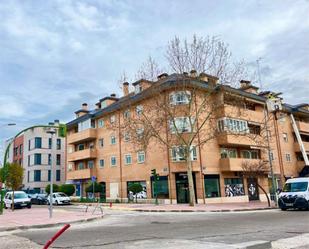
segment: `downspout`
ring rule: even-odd
[[[119,112],[118,119],[118,123],[119,127],[118,128],[119,144],[119,158],[120,174],[120,201],[123,202],[122,180],[122,158],[121,141],[121,136],[120,123],[120,119],[121,115],[120,114],[120,110]]]
[[[274,114],[275,119],[274,120],[274,124],[276,139],[278,154],[280,170],[280,175],[281,181],[282,187],[285,181],[284,172],[284,170],[282,156],[281,146],[279,133],[278,129],[278,125],[276,111]]]

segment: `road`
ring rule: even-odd
[[[309,211],[289,211],[285,212],[277,210],[266,210],[264,211],[234,212],[224,213],[145,213],[122,211],[107,211],[106,216],[102,219],[88,223],[78,224],[73,224],[71,228],[52,245],[56,248],[155,248],[161,247],[168,248],[213,248],[236,248],[232,246],[249,241],[272,241],[298,236],[309,233]],[[19,231],[14,233],[14,240],[20,239],[34,242],[30,248],[41,248],[41,246],[35,247],[35,245],[42,245],[57,231],[57,227],[56,228],[36,229],[24,231]],[[309,248],[307,247],[292,247],[294,246],[284,248]],[[300,241],[296,237],[295,241]]]

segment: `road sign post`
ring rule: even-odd
[[[93,190],[93,202],[95,202],[95,186],[94,185],[96,181],[96,177],[94,176],[91,177],[91,178]]]

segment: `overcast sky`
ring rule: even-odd
[[[263,1],[237,0],[214,1],[210,0],[190,1],[171,0],[141,1],[76,0],[12,1],[0,1],[0,127],[9,122],[15,122],[18,126],[0,129],[1,146],[3,141],[25,127],[36,124],[44,124],[55,119],[66,122],[74,118],[73,112],[79,108],[82,102],[87,102],[92,106],[99,99],[113,92],[119,93],[118,81],[123,71],[132,78],[142,62],[150,55],[163,64],[166,42],[176,35],[182,38],[190,38],[194,34],[201,36],[216,35],[229,44],[235,58],[243,59],[254,64],[261,57],[262,84],[264,89],[270,89],[283,92],[284,101],[293,104],[309,101],[309,2],[305,0],[267,0]]]

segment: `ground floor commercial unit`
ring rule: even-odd
[[[147,178],[132,178],[125,181],[109,181],[109,179],[96,179],[103,187],[103,196],[106,197],[106,201],[122,201],[126,202],[133,199],[143,203],[153,202],[156,196],[160,203],[172,204],[189,202],[189,189],[187,173],[185,171],[160,176],[156,183],[151,175]],[[258,185],[259,184],[267,193],[270,197],[271,187],[271,179],[267,176],[260,176],[256,178],[249,178],[243,177],[235,172],[234,173],[202,174],[199,172],[193,172],[193,176],[194,186],[197,203],[225,203],[232,202],[267,201],[266,195]],[[83,197],[87,197],[86,189],[89,184],[90,179],[82,179],[78,180],[72,180],[68,182],[76,185],[76,196]],[[137,196],[132,194],[129,190],[129,186],[134,183],[138,183],[142,185],[143,191],[137,194]]]

